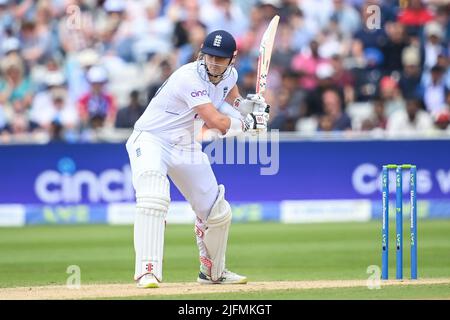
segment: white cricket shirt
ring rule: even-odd
[[[217,109],[221,106],[230,90],[234,87],[238,78],[237,72],[233,66],[230,75],[216,85],[212,84],[209,80],[203,80],[198,71],[203,73],[204,78],[207,79],[205,67],[201,66],[197,67],[197,62],[193,62],[182,66],[172,74],[160,88],[155,96],[148,105],[144,113],[138,120],[134,126],[136,130],[147,131],[171,143],[176,143],[192,141],[195,135],[194,128],[200,128],[203,122],[196,113],[194,108],[199,105],[207,103],[212,103]]]

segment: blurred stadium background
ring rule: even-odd
[[[380,169],[385,163],[412,163],[418,165],[418,219],[439,218],[450,219],[450,6],[448,0],[273,0],[255,1],[233,0],[37,0],[0,0],[0,227],[42,224],[133,224],[134,194],[124,143],[134,124],[165,79],[178,67],[195,59],[205,35],[214,29],[225,29],[236,37],[239,51],[236,65],[241,95],[254,92],[259,41],[268,23],[276,13],[281,16],[269,74],[267,100],[271,106],[270,130],[279,130],[279,141],[267,146],[268,154],[261,151],[257,160],[233,165],[215,154],[214,170],[220,183],[226,184],[235,222],[268,221],[290,223],[335,222],[367,222],[381,217]],[[191,223],[195,216],[173,185],[168,223]],[[237,151],[240,144],[250,151],[253,141],[237,138],[231,148]],[[380,28],[369,29],[377,12],[380,7]],[[369,225],[374,235],[382,235],[378,223]],[[409,212],[405,182],[405,215]],[[377,237],[370,250],[379,249]],[[260,175],[264,168],[275,174]],[[438,275],[449,276],[447,268]],[[216,150],[226,147],[218,144]]]
[[[270,128],[279,131],[280,143],[267,148],[272,152],[252,163],[249,157],[245,165],[221,165],[219,160],[213,161],[218,180],[227,186],[230,199],[236,207],[235,219],[296,221],[365,220],[379,216],[379,173],[381,165],[387,163],[415,163],[418,167],[419,216],[424,217],[450,216],[450,130],[449,1],[311,0],[248,1],[212,0],[174,1],[152,0],[145,1],[119,0],[95,1],[0,1],[1,78],[0,83],[0,169],[2,181],[0,188],[0,224],[7,225],[54,222],[96,222],[131,223],[134,199],[127,156],[123,145],[133,125],[157,90],[174,69],[196,59],[200,45],[208,31],[225,28],[237,38],[239,53],[236,67],[239,72],[239,87],[243,95],[254,92],[259,41],[270,19],[276,14],[281,15],[271,66],[267,99],[272,106]],[[172,188],[174,220],[181,222],[193,220],[192,212],[176,189]],[[261,166],[268,167],[269,175],[260,175]],[[236,140],[248,147],[250,141]],[[246,182],[235,185],[238,177]]]

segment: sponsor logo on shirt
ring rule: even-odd
[[[225,98],[228,92],[228,86],[226,86],[225,88],[224,86],[223,93],[223,100]]]
[[[195,91],[191,92],[191,96],[194,97],[204,96],[207,95],[207,90],[198,90],[200,91]]]

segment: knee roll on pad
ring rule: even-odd
[[[136,185],[136,193],[137,207],[145,209],[153,209],[159,211],[163,211],[167,212],[170,201],[170,185],[169,181],[165,175],[159,172],[155,171],[150,171],[144,173],[138,177]]]
[[[219,193],[217,198],[206,221],[206,229],[204,237],[204,242],[211,264],[210,276],[214,282],[220,278],[225,267],[225,257],[227,245],[228,233],[232,218],[231,207],[224,197],[225,193],[225,189],[223,185],[219,185]]]
[[[136,258],[135,271],[135,281],[145,274],[150,273],[154,274],[159,281],[162,281],[162,267],[164,240],[165,221],[170,201],[170,185],[166,176],[160,172],[154,171],[144,172],[138,179],[136,186],[136,197],[137,201],[134,228],[134,241]]]

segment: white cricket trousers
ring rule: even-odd
[[[129,155],[132,173],[133,185],[137,195],[146,192],[138,188],[146,189],[147,183],[151,184],[158,181],[151,181],[156,174],[157,179],[161,180],[161,175],[168,176],[190,204],[197,217],[195,225],[195,231],[200,257],[207,257],[207,252],[203,240],[205,232],[205,223],[219,193],[219,188],[207,156],[201,149],[201,144],[183,146],[171,144],[148,132],[134,130],[126,144],[127,151]],[[137,213],[134,226],[135,234],[134,242],[136,255],[135,280],[151,270],[161,282],[162,278],[162,262],[164,235],[164,224],[158,223],[152,223],[150,219],[159,219],[157,218],[144,218]],[[138,181],[146,181],[143,187]],[[152,175],[147,174],[152,171]]]

